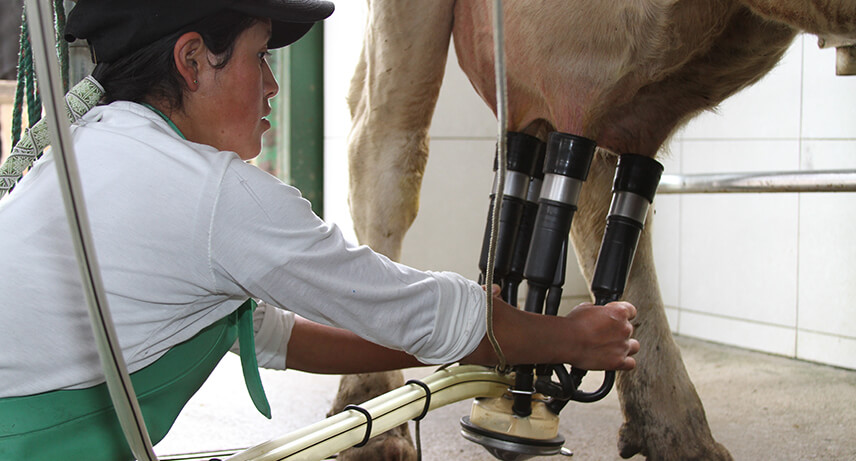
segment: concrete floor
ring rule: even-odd
[[[704,403],[713,435],[730,450],[736,460],[856,460],[856,371],[844,370],[678,337],[688,371]],[[262,377],[273,411],[271,422],[255,412],[243,386],[238,359],[230,354],[185,409],[171,432],[155,449],[158,455],[247,447],[284,434],[323,418],[337,388],[338,377],[264,370]],[[572,458],[557,456],[540,458],[546,460],[619,460],[615,443],[622,418],[614,391],[604,400],[591,404],[569,404],[562,413],[561,433],[567,438],[565,446],[575,452]],[[422,423],[423,460],[492,460],[482,448],[463,439],[459,434],[458,420],[469,413],[470,402],[459,402],[430,413]],[[431,374],[433,367],[407,370],[407,377],[418,378]]]

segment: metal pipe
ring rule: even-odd
[[[856,75],[856,40],[851,38],[847,38],[840,36],[822,35],[818,37],[818,48],[823,48],[836,47],[836,75],[843,76]]]
[[[806,171],[706,174],[688,175],[663,175],[657,193],[662,194],[718,193],[760,193],[783,192],[856,192],[856,170],[812,170]]]
[[[282,437],[261,444],[230,457],[226,461],[320,460],[360,443],[364,438],[367,426],[366,416],[359,411],[347,410],[314,424],[304,427]],[[451,367],[439,371],[421,380],[430,390],[430,410],[463,400],[476,397],[499,397],[511,386],[512,381],[509,375],[500,375],[490,368],[471,365]],[[422,414],[425,404],[426,391],[416,384],[408,384],[359,405],[372,416],[371,435],[376,436]]]
[[[141,461],[157,461],[140,410],[109,311],[95,252],[84,201],[82,187],[65,109],[59,65],[53,51],[55,47],[53,16],[50,2],[46,0],[27,0],[26,11],[31,33],[32,46],[39,86],[45,104],[47,123],[49,127],[52,150],[82,281],[90,318],[109,393],[117,414],[120,425],[133,454]]]

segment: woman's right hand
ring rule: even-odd
[[[494,297],[494,328],[496,337],[508,364],[567,364],[587,370],[629,370],[635,367],[636,362],[632,356],[640,350],[639,342],[631,337],[634,328],[630,322],[636,315],[636,308],[628,302],[614,302],[600,307],[587,302],[576,306],[567,316],[559,317],[534,314],[519,310],[507,304],[500,297]],[[461,362],[487,365],[495,365],[498,359],[486,337],[476,350]]]
[[[633,330],[631,322],[636,316],[636,308],[630,302],[611,302],[605,306],[598,306],[591,303],[584,303],[577,306],[563,318],[567,321],[567,349],[560,352],[569,356],[560,358],[560,363],[569,363],[576,367],[588,370],[629,370],[635,368],[636,362],[632,356],[640,350],[640,343],[631,337]]]

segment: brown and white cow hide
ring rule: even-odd
[[[799,30],[856,39],[856,3],[852,0],[651,0],[619,1],[587,0],[505,0],[504,7],[509,107],[508,129],[545,137],[549,131],[561,131],[597,140],[599,150],[581,196],[572,231],[573,244],[584,276],[590,281],[611,196],[610,189],[617,154],[630,153],[655,156],[669,136],[687,120],[756,81],[775,66]],[[482,99],[496,112],[490,0],[434,0],[422,2],[399,0],[369,0],[369,16],[361,58],[353,78],[349,99],[353,122],[349,141],[351,211],[359,240],[394,259],[399,258],[403,237],[416,215],[422,175],[428,158],[428,131],[443,75],[451,37],[461,66]],[[624,458],[639,453],[656,460],[731,459],[731,455],[710,433],[703,406],[688,376],[670,332],[656,278],[649,232],[642,234],[624,297],[638,307],[634,336],[642,343],[635,370],[618,374],[617,388],[625,420],[619,432],[619,452]],[[384,459],[379,451],[365,459]],[[373,395],[360,395],[354,400],[365,400]],[[339,459],[350,459],[348,450]]]

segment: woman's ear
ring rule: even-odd
[[[207,54],[207,49],[201,36],[198,32],[188,32],[179,37],[174,47],[173,54],[173,58],[178,72],[182,77],[187,87],[191,91],[195,91],[198,87],[198,83],[200,68],[200,64],[206,62]]]

